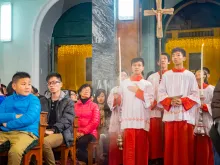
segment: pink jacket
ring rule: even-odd
[[[75,113],[78,118],[78,132],[85,134],[91,134],[95,136],[97,139],[97,127],[99,126],[100,120],[100,112],[97,104],[89,100],[84,104],[83,104],[80,99],[75,105]]]

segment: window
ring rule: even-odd
[[[134,0],[118,0],[118,19],[121,20],[134,20]]]
[[[11,37],[12,21],[12,7],[10,2],[6,2],[8,3],[4,3],[0,4],[0,41],[7,42],[7,41],[11,41],[12,35]]]

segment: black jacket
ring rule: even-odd
[[[211,105],[212,111],[212,116],[215,121],[216,118],[220,118],[220,78],[215,88],[213,97]]]
[[[219,123],[220,117],[220,78],[218,82],[218,83],[215,88],[213,97],[211,105],[212,111],[212,118],[213,116],[214,124],[212,126],[209,134],[215,149],[218,153],[220,156],[220,130],[219,132],[220,128],[220,121]]]
[[[64,141],[67,146],[71,146],[73,142],[73,129],[74,111],[74,104],[72,100],[69,97],[67,93],[64,92],[66,91],[61,91],[61,94],[55,109],[56,111],[56,122],[54,125],[55,130],[56,128],[56,133],[62,133],[63,137],[64,137]],[[48,91],[45,95],[45,97],[40,98],[42,109],[42,111],[48,112],[48,120],[49,122],[49,118],[51,109],[51,95]]]

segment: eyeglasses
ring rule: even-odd
[[[48,82],[47,84],[48,86],[53,85],[55,85],[61,82],[59,81],[51,81],[53,82]]]

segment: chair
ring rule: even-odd
[[[100,161],[99,163],[99,154],[100,156],[99,151],[99,147],[100,131],[101,127],[99,125],[97,129],[98,136],[95,142],[90,142],[88,146],[88,165],[93,165],[93,158],[94,154],[93,154],[95,150],[95,159],[96,165],[99,165]]]
[[[58,147],[53,149],[54,152],[60,152],[61,154],[61,163],[62,165],[66,165],[68,160],[68,156],[70,152],[71,154],[71,158],[73,162],[73,165],[76,165],[76,137],[78,125],[78,117],[76,117],[74,118],[73,129],[73,133],[74,139],[73,144],[69,147],[68,147],[64,144],[62,144],[62,145]]]
[[[39,138],[30,144],[27,148],[24,153],[22,164],[25,165],[29,165],[30,162],[33,155],[36,157],[37,165],[42,165],[43,154],[43,150],[44,136],[47,125],[47,112],[41,112],[40,117],[39,137]],[[0,156],[6,156],[8,155],[8,151],[10,148],[10,144],[8,140],[7,142],[3,144],[3,147],[5,147],[5,148],[1,148],[1,151],[4,151],[2,152],[0,152]]]

